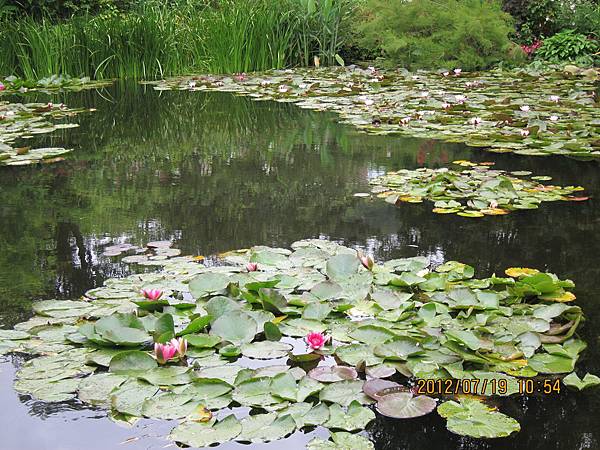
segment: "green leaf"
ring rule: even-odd
[[[562,382],[567,386],[576,388],[578,390],[582,390],[590,387],[594,387],[600,385],[600,377],[589,373],[586,373],[583,379],[580,379],[576,373],[573,372],[563,378]]]
[[[400,419],[414,418],[428,414],[436,408],[437,404],[435,400],[429,397],[423,395],[415,396],[408,392],[398,392],[381,396],[377,403],[377,411],[384,416]]]
[[[265,322],[264,327],[264,333],[267,340],[272,341],[278,341],[282,338],[282,334],[277,325],[271,322]]]
[[[196,333],[204,328],[209,325],[213,318],[209,315],[204,315],[206,316],[199,317],[193,320],[181,331],[176,334],[177,337],[188,335],[194,333]]]
[[[476,438],[495,438],[508,436],[514,432],[520,431],[520,426],[518,422],[512,418],[501,413],[493,410],[482,403],[476,400],[468,398],[462,398],[459,403],[453,401],[445,402],[437,408],[439,415],[447,419],[447,426],[448,430],[456,434],[470,436]]]
[[[156,368],[158,364],[155,359],[151,357],[148,353],[135,350],[127,351],[119,352],[110,359],[109,372],[115,373],[130,374],[141,373]]]
[[[207,272],[199,275],[189,282],[189,288],[192,295],[197,299],[201,298],[209,294],[215,293],[223,290],[228,286],[230,281],[228,276],[220,273]]]
[[[183,422],[171,431],[169,439],[189,446],[202,448],[217,444],[221,444],[233,440],[238,436],[242,430],[242,426],[236,417],[232,414],[217,423],[213,420],[205,423],[197,422]]]
[[[211,335],[219,336],[223,340],[228,341],[236,345],[251,342],[257,333],[258,329],[257,322],[251,317],[243,311],[232,311],[228,314],[220,317],[212,324],[210,331]]]

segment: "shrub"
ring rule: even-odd
[[[598,49],[597,43],[583,34],[577,33],[573,30],[565,30],[549,38],[544,40],[542,46],[537,50],[536,55],[537,58],[553,63],[570,62],[574,62],[578,64],[587,65],[593,64],[593,55]]]
[[[416,1],[394,0],[368,0],[363,11],[364,22],[361,27],[364,34],[363,42],[368,47],[380,49],[385,57],[395,63],[412,69],[419,68],[460,67],[467,70],[472,70],[486,68],[508,57],[511,45],[508,35],[512,30],[510,15],[502,12],[498,2],[494,0],[422,0]]]

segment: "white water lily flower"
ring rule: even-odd
[[[305,83],[301,83],[300,85],[299,83],[299,88],[302,89],[306,89],[307,85]]]
[[[445,77],[449,76],[450,73],[447,71],[446,71],[441,74]]]
[[[289,87],[285,85],[280,85],[278,89],[280,93],[285,93],[289,91]]]
[[[530,134],[529,130],[525,129],[524,129],[520,130],[520,132],[521,136],[525,137],[529,135]]]
[[[455,68],[457,69],[453,69],[455,70],[453,71],[455,75],[460,75],[462,71],[463,70],[459,68]]]
[[[409,118],[411,117],[405,117],[400,120],[400,123],[404,125],[405,125],[409,123],[411,119]]]
[[[522,105],[521,107],[520,105],[520,110],[524,112],[528,112],[530,111],[530,107],[527,105]]]
[[[552,121],[558,121],[559,117],[555,115],[553,115],[548,118]]]
[[[373,66],[368,66],[367,69],[368,70],[372,73],[375,73],[377,71],[375,67]]]
[[[426,91],[424,91],[420,93],[420,96],[424,98],[429,97],[430,93]]]
[[[443,103],[442,106],[443,110],[444,108],[445,110],[450,108],[452,106],[448,103]]]
[[[463,95],[456,95],[455,97],[455,101],[460,104],[464,103],[466,101],[467,97]]]
[[[195,88],[196,86],[196,81],[190,81],[188,84],[189,88]]]
[[[370,106],[374,104],[374,101],[372,99],[368,99],[368,98],[364,100],[364,104],[367,106]]]
[[[550,98],[550,100],[556,103],[558,103],[560,99],[560,97],[556,95],[551,95]]]
[[[482,119],[478,117],[475,117],[470,119],[470,124],[475,126],[481,123]]]

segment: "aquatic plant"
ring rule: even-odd
[[[403,169],[376,177],[369,182],[374,186],[372,192],[378,197],[397,206],[407,203],[420,203],[425,199],[434,202],[433,212],[440,214],[455,214],[465,217],[481,217],[507,214],[514,210],[537,209],[542,202],[561,201],[586,201],[588,197],[574,194],[584,189],[578,186],[565,186],[545,185],[539,182],[552,179],[546,176],[533,176],[529,179],[522,178],[533,174],[527,171],[519,171],[510,173],[492,168],[493,162],[475,163],[468,161],[454,161],[455,164],[464,168],[460,171],[443,168],[436,169],[422,168],[411,170]]]
[[[49,133],[56,130],[77,127],[76,123],[53,123],[52,121],[74,116],[81,113],[92,111],[85,108],[71,108],[64,105],[55,105],[51,103],[12,103],[0,101],[0,166],[19,166],[42,163],[46,164],[59,162],[64,160],[63,156],[73,150],[58,147],[44,148],[32,148],[28,146],[14,147],[16,140],[29,138],[35,135]]]
[[[35,316],[11,330],[0,330],[0,352],[31,355],[16,374],[15,389],[43,401],[56,402],[77,398],[86,403],[109,409],[112,420],[132,423],[140,417],[180,421],[169,434],[171,440],[198,448],[228,441],[265,442],[280,439],[303,427],[320,426],[333,430],[332,441],[355,448],[374,448],[365,437],[346,434],[367,428],[376,416],[368,406],[374,403],[377,413],[403,421],[437,411],[454,434],[490,438],[507,436],[521,429],[516,420],[487,405],[487,399],[523,394],[525,383],[539,383],[552,394],[561,390],[560,376],[566,375],[564,385],[583,388],[598,384],[592,374],[580,380],[574,372],[579,355],[587,346],[575,335],[584,315],[575,302],[574,283],[530,268],[508,268],[505,276],[474,278],[475,268],[452,260],[434,268],[424,256],[383,261],[370,271],[363,268],[356,251],[330,241],[309,239],[293,243],[290,249],[260,246],[221,254],[212,266],[194,257],[169,256],[151,261],[163,270],[108,280],[105,285],[88,291],[82,300],[48,300],[34,303]],[[148,310],[137,304],[141,286],[159,283],[167,293],[158,309]],[[427,379],[449,382],[453,392],[418,392]],[[234,402],[258,412],[241,418],[217,413]],[[320,352],[294,352],[292,344],[307,338]],[[250,261],[261,263],[261,272],[246,272]],[[307,448],[329,446],[317,437]],[[331,336],[331,349],[322,346]],[[254,360],[250,369],[245,358]]]
[[[283,102],[294,102],[302,108],[332,111],[339,114],[342,122],[353,124],[360,129],[373,134],[396,134],[458,142],[500,153],[509,152],[531,156],[563,155],[589,159],[600,157],[600,109],[593,93],[595,88],[594,81],[600,78],[600,73],[594,69],[583,70],[571,67],[561,71],[510,71],[496,70],[479,73],[458,72],[453,76],[432,72],[385,71],[372,68],[330,68],[326,70],[299,69],[250,74],[241,82],[229,76],[200,76],[176,78],[154,83],[157,90],[225,91],[249,96],[255,100],[273,100]],[[549,100],[550,96],[562,98],[560,102]],[[189,88],[190,79],[196,83],[195,88]],[[554,115],[558,120],[547,120]]]

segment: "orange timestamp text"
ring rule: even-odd
[[[483,379],[473,378],[467,379],[418,379],[413,390],[418,395],[451,395],[460,394],[483,395],[508,395],[513,394],[526,395],[530,395],[538,393],[545,394],[559,394],[561,391],[560,379],[535,379],[529,378],[525,379],[519,378],[512,380],[501,378],[485,378]]]

